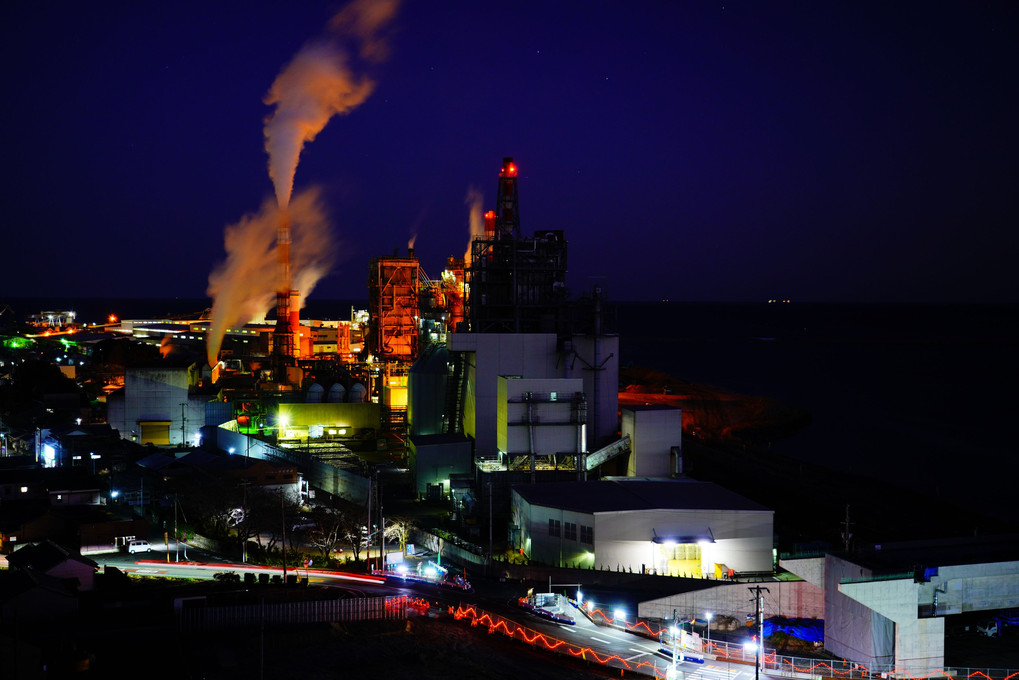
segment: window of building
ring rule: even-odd
[[[594,539],[593,527],[590,527],[581,525],[580,530],[580,542],[593,545]]]
[[[568,540],[577,541],[577,525],[574,523],[565,523],[564,530],[564,538]]]
[[[549,535],[555,537],[559,537],[561,533],[561,524],[559,520],[553,519],[549,519]]]

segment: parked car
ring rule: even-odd
[[[139,539],[134,539],[129,541],[127,548],[128,552],[132,554],[140,552],[148,552],[151,550],[151,546],[147,540]]]

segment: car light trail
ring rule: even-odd
[[[195,562],[181,563],[173,563],[173,568],[191,569],[202,571],[228,571],[240,573],[244,572],[274,574],[284,575],[283,567],[256,566],[225,563],[203,563]],[[288,567],[286,571],[295,575],[312,576],[320,578],[345,580],[371,584],[385,584],[385,579],[380,577],[343,572],[311,569],[302,567]],[[154,560],[139,560],[135,564],[143,566],[160,567],[166,568],[166,562]]]

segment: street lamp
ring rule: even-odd
[[[707,645],[710,649],[710,631],[711,621],[714,615],[710,612],[706,613],[707,624],[707,628],[706,632],[707,636]]]
[[[679,636],[679,624],[677,612],[674,608],[673,617],[674,622],[670,631],[672,636],[671,640],[672,654],[671,663],[666,673],[667,680],[677,680],[678,676],[677,662],[678,660],[677,639]]]

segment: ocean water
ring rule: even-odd
[[[680,379],[720,387],[743,394],[768,396],[812,413],[812,423],[789,439],[772,444],[775,451],[792,458],[920,489],[1019,524],[1019,445],[1015,426],[1019,377],[1019,305],[913,305],[766,303],[628,303],[615,303],[621,366],[631,363],[661,370]],[[46,310],[75,309],[81,322],[102,321],[112,312],[124,319],[199,313],[210,305],[207,299],[125,299],[4,300],[20,317]],[[365,301],[311,299],[301,316],[331,319],[349,319],[351,307],[365,308]]]
[[[1019,377],[1019,305],[716,304],[668,303],[633,303],[618,305],[621,362],[653,367],[684,380],[717,386],[744,394],[773,397],[811,413],[812,423],[789,439],[772,444],[775,451],[792,458],[920,489],[1019,525],[1019,448],[1016,437],[1016,384]]]

